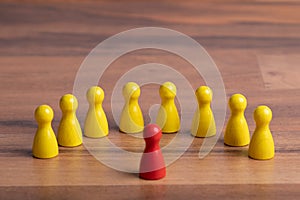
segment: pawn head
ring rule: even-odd
[[[167,99],[171,98],[175,98],[177,91],[176,86],[171,82],[166,82],[164,83],[160,86],[159,93],[161,97],[161,98],[165,98]]]
[[[247,101],[245,97],[241,94],[234,94],[234,96],[233,94],[229,100],[229,106],[232,111],[244,111],[246,109],[247,105]]]
[[[200,86],[195,92],[195,94],[198,100],[198,102],[203,103],[209,103],[213,100],[212,99],[213,94],[211,90],[208,86]]]
[[[162,132],[158,125],[154,124],[147,124],[149,125],[145,126],[143,133],[143,136],[145,140],[150,140],[154,142],[158,142],[162,136]]]
[[[104,98],[104,93],[103,89],[97,86],[94,86],[92,87],[88,90],[86,95],[87,97],[88,102],[90,103],[97,104],[101,104],[103,102]]]
[[[35,113],[35,118],[38,123],[48,123],[52,121],[54,116],[54,115],[53,111],[51,107],[47,105],[40,105],[40,106],[36,108]]]
[[[63,96],[62,96],[60,100],[60,107],[63,113],[64,112],[71,112],[76,110],[78,106],[78,102],[75,96],[71,94],[67,94]]]
[[[271,109],[268,106],[262,105],[260,106],[259,106],[255,109],[254,114],[254,119],[257,125],[262,125],[269,124],[272,119],[272,113]]]
[[[138,84],[134,82],[128,82],[125,86],[124,84],[123,91],[123,95],[125,99],[131,99],[129,98],[136,99],[140,96],[140,88]]]

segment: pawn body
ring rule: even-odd
[[[212,100],[212,92],[210,88],[206,86],[201,86],[196,90],[195,94],[197,98],[198,103],[198,107],[194,115],[191,131],[192,135],[196,137],[210,137],[215,135],[216,133],[216,128],[214,116],[210,106],[210,104]]]
[[[100,138],[108,135],[109,131],[108,126],[106,115],[102,107],[102,103],[104,99],[104,92],[101,87],[96,86],[92,86],[87,92],[87,99],[89,103],[89,109],[86,116],[84,128],[84,135],[88,137],[95,138]]]
[[[166,82],[160,86],[159,92],[161,99],[161,104],[158,113],[156,121],[157,124],[161,129],[163,133],[174,133],[179,131],[180,127],[180,120],[176,106],[174,100],[176,96],[176,87],[173,83],[169,82]]]
[[[58,155],[58,146],[56,137],[52,128],[51,125],[52,120],[54,115],[51,107],[47,105],[40,105],[35,111],[35,118],[38,124],[38,128],[35,135],[32,149],[32,153],[34,157],[39,158],[50,158],[54,157]]]
[[[139,177],[143,179],[150,180],[157,180],[162,178],[166,176],[166,169],[164,160],[159,144],[162,133],[160,129],[157,125],[153,124],[150,124],[145,127],[143,135],[146,144],[144,152],[142,156],[140,164]]]
[[[244,112],[247,106],[247,101],[245,97],[243,95],[239,94],[236,94],[232,95],[229,101],[229,106],[231,110],[231,115],[227,124],[224,136],[224,142],[226,145],[233,146],[245,146],[249,144],[250,140],[250,135],[248,125],[246,120],[244,116]]]
[[[62,111],[62,117],[59,126],[57,136],[59,146],[72,147],[78,146],[82,144],[82,131],[76,116],[76,112],[78,105],[78,103],[76,97],[70,94],[65,94],[60,100],[60,107]]]
[[[271,132],[269,128],[269,124],[272,119],[272,112],[270,108],[266,106],[258,106],[254,112],[254,119],[256,123],[256,128],[254,132],[250,142],[248,154],[250,158],[261,160],[265,160],[273,158],[275,154],[275,150],[273,138]]]
[[[124,107],[123,107],[120,119],[120,123],[119,128],[121,132],[128,133],[138,133],[143,131],[144,127],[144,122],[143,115],[138,102],[138,99],[140,95],[140,89],[138,85],[136,83],[132,82],[128,82],[123,88],[123,94],[125,102]]]

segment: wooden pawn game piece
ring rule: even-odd
[[[216,133],[216,128],[214,116],[210,106],[212,99],[212,92],[210,88],[206,86],[200,86],[195,92],[196,98],[197,96],[198,106],[196,112],[195,112],[192,124],[191,132],[193,136],[198,137],[210,137],[215,135]]]
[[[57,140],[51,125],[54,115],[51,107],[47,105],[40,105],[35,111],[35,118],[38,124],[38,126],[34,139],[32,149],[32,153],[34,157],[39,158],[50,158],[54,157],[58,155],[58,145]]]
[[[92,86],[87,92],[86,96],[89,103],[89,109],[86,116],[84,128],[84,135],[91,138],[100,138],[108,135],[109,132],[107,118],[102,106],[102,103],[104,99],[104,93],[103,89],[97,86]]]
[[[59,126],[57,135],[58,143],[60,146],[69,147],[73,147],[78,146],[82,144],[82,133],[81,128],[76,116],[76,111],[78,107],[78,102],[76,98],[76,97],[71,94],[67,94],[63,96],[62,96],[60,100],[60,106],[62,113],[62,117]]]
[[[233,94],[229,100],[229,106],[231,110],[231,115],[227,124],[224,136],[224,143],[229,146],[245,146],[249,144],[250,140],[250,135],[247,122],[244,116],[244,112],[247,106],[247,101],[245,97],[241,94]]]
[[[261,160],[265,160],[273,158],[275,154],[275,150],[273,138],[270,130],[269,125],[272,119],[272,112],[270,108],[264,105],[257,107],[254,112],[254,119],[256,123],[256,127],[250,142],[248,154],[250,158]]]
[[[160,140],[162,136],[162,132],[159,127],[155,124],[150,124],[145,127],[143,134],[144,139],[146,144],[144,152],[142,156],[140,164],[139,177],[143,179],[150,180],[157,180],[162,178],[166,176],[166,169],[164,160],[159,144]]]
[[[140,94],[140,88],[137,83],[132,82],[128,82],[123,88],[123,94],[125,102],[121,115],[120,120],[119,128],[121,132],[128,133],[138,133],[143,131],[144,127],[144,121],[142,112],[139,105],[138,101]]]
[[[180,120],[176,106],[174,100],[176,96],[176,86],[171,82],[164,82],[160,87],[159,92],[161,99],[161,105],[159,109],[156,121],[157,124],[161,129],[163,133],[175,133],[179,131],[180,127]]]

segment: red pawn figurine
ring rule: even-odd
[[[144,129],[143,135],[146,145],[144,152],[141,159],[139,177],[143,179],[150,180],[157,180],[162,178],[165,177],[166,173],[166,169],[163,156],[160,148],[159,144],[162,134],[162,132],[160,128],[155,124],[148,124]]]

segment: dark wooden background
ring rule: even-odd
[[[226,1],[84,1],[4,1],[0,1],[0,88],[1,92],[0,111],[0,199],[81,199],[85,198],[110,199],[172,199],[195,198],[230,199],[234,198],[275,199],[298,199],[300,194],[300,65],[300,2],[296,0]],[[273,109],[273,117],[271,128],[275,142],[276,154],[274,159],[266,161],[255,161],[247,157],[247,147],[239,148],[224,147],[222,136],[209,156],[202,159],[198,159],[198,150],[204,139],[195,139],[191,146],[181,158],[167,168],[167,177],[161,180],[152,182],[140,180],[137,175],[115,171],[98,162],[83,146],[75,148],[61,148],[58,158],[47,160],[34,159],[31,155],[31,147],[37,124],[33,117],[34,110],[38,105],[46,103],[52,106],[55,112],[53,127],[56,132],[61,115],[58,102],[62,95],[72,92],[74,79],[79,68],[85,57],[98,43],[115,34],[130,29],[145,26],[163,27],[176,30],[188,35],[200,43],[206,49],[218,66],[225,84],[227,97],[234,93],[242,93],[248,98],[248,106],[245,113],[251,133],[256,128],[251,114],[257,105],[265,104]],[[127,150],[142,152],[144,140],[131,138],[119,133],[110,111],[110,98],[114,84],[122,74],[137,65],[152,62],[162,63],[175,68],[187,77],[194,89],[203,84],[203,80],[190,70],[186,61],[169,53],[156,50],[146,50],[128,53],[112,63],[101,80],[101,86],[106,90],[106,97],[103,106],[107,112],[110,126],[110,137],[115,144]],[[140,101],[147,122],[149,122],[148,109],[153,103],[159,103],[157,92],[158,85],[144,86]],[[169,135],[162,138],[161,145],[165,145],[175,136]],[[230,115],[228,110],[226,120]]]

